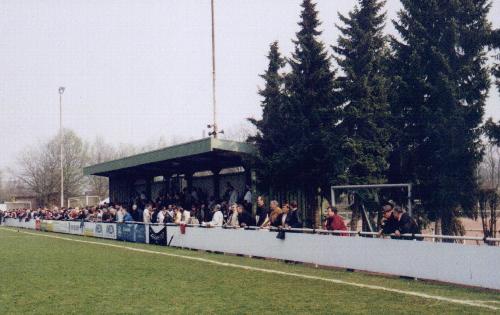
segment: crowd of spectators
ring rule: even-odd
[[[271,201],[269,207],[265,206],[264,197],[259,197],[257,201],[257,215],[252,215],[252,194],[249,186],[246,186],[244,191],[240,193],[228,182],[221,199],[209,198],[201,188],[185,188],[180,192],[161,193],[154,201],[147,200],[145,192],[135,194],[127,203],[104,204],[90,207],[59,208],[17,209],[0,214],[5,218],[13,218],[23,221],[29,221],[33,219],[99,222],[118,222],[169,223],[199,225],[210,227],[223,226],[229,228],[257,226],[262,228],[277,227],[291,227],[295,228],[302,227],[301,217],[296,202],[284,203],[280,207],[277,201]]]
[[[144,194],[138,194],[128,203],[105,204],[91,207],[57,208],[19,209],[0,213],[0,218],[14,218],[20,221],[29,221],[33,219],[121,223],[123,222],[166,223],[197,225],[208,227],[223,227],[230,228],[253,227],[286,229],[303,227],[302,214],[296,201],[280,203],[273,199],[267,204],[263,196],[257,197],[256,214],[252,213],[252,195],[248,185],[243,195],[238,194],[231,184],[227,183],[227,188],[221,200],[208,199],[201,189],[186,189],[181,193],[160,195],[155,201],[147,201]],[[383,218],[379,235],[390,235],[394,238],[399,238],[404,234],[419,234],[420,230],[416,222],[402,208],[388,204],[383,207]],[[324,230],[348,231],[343,217],[339,215],[336,207],[328,207],[325,219],[322,226]],[[343,236],[348,234],[342,233],[337,233]]]
[[[138,202],[128,206],[120,203],[89,207],[61,208],[55,207],[51,209],[45,208],[39,208],[35,210],[27,209],[18,209],[1,213],[3,218],[12,218],[27,222],[31,220],[41,219],[46,220],[81,221],[96,222],[132,222],[155,223],[197,224],[209,227],[222,226],[231,228],[255,226],[260,221],[259,227],[302,227],[297,208],[296,203],[290,205],[286,203],[280,208],[276,201],[272,201],[269,209],[263,205],[263,198],[259,196],[259,214],[254,217],[250,211],[241,203],[234,203],[230,205],[226,201],[208,206],[204,204],[199,205],[193,204],[189,210],[173,203],[162,206],[152,202],[147,202],[143,208]]]

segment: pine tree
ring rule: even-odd
[[[288,172],[287,176],[290,182],[313,187],[327,187],[331,178],[335,177],[336,166],[332,150],[335,146],[332,142],[332,134],[335,130],[338,102],[335,91],[335,74],[331,68],[330,57],[326,51],[325,46],[317,37],[322,34],[318,29],[320,23],[316,6],[311,0],[304,0],[302,5],[301,19],[299,23],[300,31],[296,33],[295,49],[288,63],[292,71],[285,77],[285,88],[287,99],[284,105],[283,127],[287,130],[288,137],[285,143],[288,150],[283,150],[283,154],[288,160],[283,166]]]
[[[259,93],[263,98],[261,105],[263,112],[262,119],[258,120],[254,119],[248,119],[257,129],[257,135],[248,140],[256,145],[258,152],[256,161],[258,173],[258,177],[266,187],[274,183],[279,177],[280,161],[279,156],[280,148],[287,137],[286,132],[281,126],[282,116],[282,109],[284,100],[283,89],[283,77],[280,72],[285,64],[285,60],[281,57],[277,40],[270,45],[270,49],[267,57],[269,62],[267,70],[261,76],[265,82],[264,88],[259,90]]]
[[[345,26],[337,26],[341,33],[337,46],[333,47],[338,56],[336,59],[344,74],[339,80],[342,98],[345,105],[342,114],[342,121],[339,127],[342,133],[342,152],[345,159],[346,170],[342,177],[346,183],[355,184],[373,184],[385,182],[384,174],[387,167],[389,128],[389,107],[387,98],[388,84],[384,67],[384,63],[388,53],[386,38],[383,34],[385,13],[380,13],[386,1],[374,0],[359,0],[359,9],[357,6],[346,16],[339,14],[339,18]]]
[[[490,6],[487,0],[470,1],[466,0],[447,1],[435,0],[402,0],[403,9],[399,13],[399,20],[394,24],[402,40],[393,38],[392,42],[395,53],[392,68],[397,70],[392,90],[391,107],[392,113],[397,119],[398,138],[393,141],[394,148],[390,173],[395,181],[410,180],[417,184],[417,198],[421,199],[426,210],[441,220],[443,234],[460,234],[462,230],[457,218],[460,211],[470,214],[474,207],[477,188],[476,169],[481,159],[480,128],[484,111],[486,94],[490,85],[485,55],[485,35],[490,32],[490,23],[486,20]]]
[[[385,1],[375,0],[361,0],[347,16],[339,14],[339,18],[343,22],[342,26],[337,26],[341,33],[337,45],[332,48],[337,54],[337,61],[344,73],[339,79],[340,91],[344,105],[342,113],[342,120],[339,125],[341,144],[339,149],[344,167],[344,171],[340,178],[344,183],[355,184],[379,184],[385,182],[385,172],[388,166],[387,160],[389,152],[389,136],[390,132],[387,73],[385,67],[388,54],[387,40],[383,33],[385,15],[382,11]],[[355,229],[361,213],[361,208],[366,202],[379,198],[369,191],[363,191],[356,195],[356,201],[352,208],[351,228]],[[363,216],[364,230],[368,226]]]

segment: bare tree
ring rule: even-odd
[[[479,171],[480,182],[482,187],[487,188],[498,190],[500,186],[500,147],[499,147],[492,143],[487,143],[485,146],[485,153]]]
[[[89,147],[89,158],[88,162],[90,166],[91,165],[105,162],[117,158],[117,153],[114,147],[110,144],[106,143],[102,137],[96,137],[93,143]],[[94,193],[98,195],[101,200],[105,198],[109,195],[109,180],[107,177],[97,176],[89,176],[88,181],[89,189]]]
[[[57,200],[56,196],[60,195],[60,146],[59,137],[57,136],[48,142],[33,148],[30,148],[23,152],[18,159],[19,170],[17,174],[17,178],[26,185],[29,190],[34,194],[42,205],[49,205],[52,200]],[[64,158],[63,162],[64,178],[64,193],[66,197],[80,195],[85,184],[85,180],[83,174],[83,166],[87,164],[88,159],[87,146],[72,130],[64,130],[63,144]]]
[[[490,142],[485,145],[485,153],[481,164],[479,170],[480,189],[479,194],[479,208],[484,236],[487,237],[496,237],[496,229],[497,223],[496,214],[496,210],[500,200],[499,190],[500,186],[500,148],[496,145]]]

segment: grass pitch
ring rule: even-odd
[[[406,314],[425,313],[489,314],[500,313],[500,293],[492,291],[467,288],[334,270],[318,269],[302,265],[293,265],[280,262],[212,254],[208,253],[76,236],[37,232],[0,228],[0,314],[25,313],[51,314],[74,313],[80,314],[111,313],[186,313],[265,314],[278,313],[301,314],[319,313],[326,314],[337,313],[354,314],[358,313],[387,314],[402,313]],[[290,273],[340,280],[348,282],[422,293],[457,300],[465,300],[498,309],[463,305],[458,303],[352,286],[313,279],[305,279],[292,276],[238,268],[206,262],[106,246],[100,244],[115,244],[132,248],[199,258],[220,262]],[[62,237],[99,243],[91,244],[47,237],[41,235]]]

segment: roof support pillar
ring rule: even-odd
[[[192,190],[193,186],[193,176],[194,172],[190,171],[184,173],[187,184],[187,188],[189,192]]]

